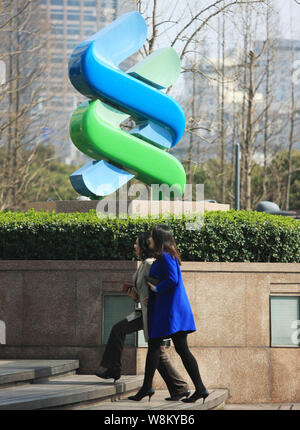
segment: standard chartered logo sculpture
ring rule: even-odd
[[[165,150],[174,147],[183,136],[185,125],[185,117],[181,106],[171,97],[162,91],[175,82],[180,72],[180,62],[177,52],[172,48],[159,49],[125,72],[119,68],[119,64],[142,47],[147,38],[147,27],[144,19],[137,11],[122,16],[75,48],[69,60],[69,78],[74,87],[82,94],[91,99],[80,105],[74,112],[70,122],[70,137],[78,149],[93,159],[70,176],[71,183],[78,193],[96,199],[111,194],[134,177],[146,184],[166,184],[181,195],[185,192],[186,176],[183,166],[177,159]],[[130,117],[135,121],[136,127],[128,132],[121,129],[120,124]]]

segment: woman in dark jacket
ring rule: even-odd
[[[98,377],[106,379],[113,378],[115,381],[119,379],[121,374],[121,359],[126,335],[143,329],[146,342],[148,340],[147,321],[147,304],[145,303],[148,299],[149,293],[149,288],[145,279],[149,272],[154,260],[151,256],[151,252],[148,241],[150,237],[150,232],[145,232],[140,234],[136,240],[135,247],[136,256],[142,261],[139,267],[133,276],[133,282],[127,294],[137,303],[140,303],[141,307],[136,306],[136,310],[124,319],[113,326],[101,362],[101,367],[96,374]],[[177,400],[190,395],[188,385],[181,377],[179,373],[172,364],[163,344],[160,348],[158,370],[164,380],[171,395],[165,400]]]
[[[193,395],[188,398],[181,400],[185,402],[194,402],[202,397],[204,402],[209,393],[202,382],[196,360],[189,349],[187,343],[187,334],[196,331],[194,319],[191,308],[183,282],[180,267],[181,262],[179,253],[174,239],[170,230],[166,230],[163,226],[158,225],[153,227],[149,241],[149,246],[153,251],[156,261],[152,264],[149,275],[159,280],[156,286],[149,282],[150,291],[148,305],[148,331],[149,337],[144,380],[143,386],[135,396],[128,397],[129,399],[139,401],[145,396],[149,396],[149,401],[154,392],[152,385],[152,381],[159,362],[160,347],[164,338],[172,338],[176,351],[180,356],[185,367],[195,386],[195,391]]]

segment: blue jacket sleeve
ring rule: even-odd
[[[178,275],[177,263],[175,259],[173,259],[171,255],[167,253],[163,253],[163,255],[161,261],[161,268],[163,279],[163,280],[159,282],[156,286],[156,293],[158,294],[162,294],[169,290],[169,289],[173,288],[177,285],[179,280]]]

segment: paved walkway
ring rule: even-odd
[[[224,406],[224,410],[300,410],[300,403],[261,403],[257,404],[227,404]]]
[[[164,390],[157,390],[154,396],[152,397],[149,403],[147,397],[139,402],[128,401],[127,399],[128,395],[124,395],[114,401],[95,401],[90,404],[72,405],[57,408],[56,409],[103,410],[157,410],[175,409],[179,411],[188,410],[183,405],[188,405],[181,402],[167,402],[163,399],[169,395],[168,391]],[[225,404],[223,403],[219,405],[215,405],[215,410],[295,410],[300,410],[300,403],[270,403],[248,404]],[[205,409],[206,401],[203,408],[202,400],[192,405],[192,409],[196,409],[201,410]],[[217,395],[219,390],[208,390],[211,392],[210,399]]]
[[[78,409],[83,410],[140,410],[175,410],[179,411],[194,410],[204,410],[217,408],[226,401],[228,394],[228,390],[222,389],[214,389],[208,390],[210,394],[203,405],[203,400],[192,403],[186,403],[179,401],[165,401],[165,398],[169,396],[169,392],[166,390],[156,390],[154,395],[149,403],[148,397],[137,402],[128,400],[128,394],[124,394],[118,398],[116,397],[114,400],[90,402],[90,404],[69,405],[56,408],[55,409],[70,409],[74,410]],[[136,391],[130,394],[131,395],[136,393]]]

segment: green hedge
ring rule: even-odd
[[[129,218],[124,219],[98,218],[95,210],[85,213],[60,213],[31,210],[25,212],[10,212],[0,211],[0,259],[14,259],[101,260],[131,260],[134,256],[133,245],[138,234],[143,231],[150,229],[154,223],[168,223],[172,229],[182,257],[183,261],[196,261],[267,262],[300,262],[300,222],[287,217],[269,215],[264,213],[231,210],[226,212],[205,212],[203,227],[198,230],[188,230],[185,224],[191,220],[183,216],[151,217]]]

